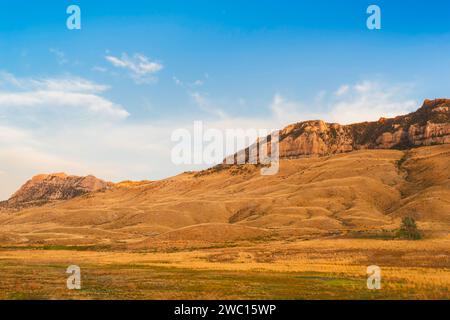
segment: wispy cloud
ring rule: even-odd
[[[92,69],[92,71],[100,72],[103,73],[108,71],[108,69],[104,67],[96,66],[95,65]]]
[[[412,84],[396,84],[384,83],[377,81],[363,81],[352,85],[342,85],[331,95],[321,92],[321,98],[314,102],[317,104],[309,104],[305,102],[291,101],[279,94],[275,95],[271,104],[270,109],[276,118],[284,120],[286,124],[293,119],[297,121],[302,121],[314,119],[321,119],[330,122],[337,122],[342,124],[346,124],[367,121],[375,121],[382,117],[392,117],[414,111],[418,106],[418,101],[410,98],[414,87]]]
[[[337,96],[341,96],[345,94],[349,91],[350,87],[349,85],[343,85],[339,87],[337,91],[336,89],[335,95]]]
[[[176,85],[186,89],[192,89],[198,87],[200,87],[204,85],[209,76],[208,74],[205,74],[203,78],[204,79],[198,79],[192,82],[186,82],[179,79],[178,77],[174,76],[172,78],[174,82]]]
[[[221,109],[214,105],[206,95],[196,91],[192,92],[188,92],[190,96],[196,104],[201,110],[205,112],[223,119],[227,117],[226,113]]]
[[[184,89],[187,95],[189,96],[199,109],[209,114],[217,117],[223,119],[228,117],[225,111],[224,111],[219,107],[208,97],[208,93],[204,91],[200,92],[200,88],[204,85],[209,76],[205,74],[203,79],[199,79],[192,82],[186,82],[181,80],[175,76],[172,78],[175,84],[180,87]]]
[[[204,82],[203,80],[198,80],[194,81],[192,85],[195,86],[201,86],[205,83]]]
[[[48,78],[38,78],[26,77],[20,78],[11,73],[0,71],[0,89],[9,89],[36,90],[49,90],[77,92],[102,92],[108,90],[110,86],[98,84],[84,78],[73,76],[68,76]]]
[[[26,112],[29,116],[32,107],[39,108],[39,112],[43,112],[42,108],[56,113],[61,112],[61,108],[73,108],[76,113],[82,110],[86,110],[92,114],[99,114],[115,118],[125,118],[130,114],[121,106],[110,101],[98,94],[108,90],[108,86],[98,84],[82,78],[76,77],[50,78],[19,78],[9,73],[4,72],[0,74],[0,81],[2,85],[0,88],[0,106],[5,112],[9,110],[11,115],[20,112],[23,108],[27,108]]]
[[[69,62],[64,52],[60,50],[54,48],[50,48],[49,51],[53,54],[54,54],[57,60],[58,64],[63,65],[68,63]]]
[[[184,82],[182,81],[178,78],[174,76],[173,79],[173,80],[176,85],[184,87]]]
[[[115,67],[124,69],[128,70],[130,77],[138,84],[146,84],[154,82],[156,79],[155,74],[163,69],[164,67],[161,63],[152,61],[144,55],[140,54],[135,54],[130,57],[127,53],[123,53],[121,57],[111,56],[113,55],[108,55],[104,58]]]
[[[350,86],[345,90],[341,90],[340,94],[335,100],[331,101],[330,119],[337,122],[346,123],[369,121],[375,121],[382,117],[393,117],[413,111],[418,107],[419,102],[415,99],[411,99],[413,88],[413,84],[386,84],[375,81],[364,81]]]

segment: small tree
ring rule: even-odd
[[[403,239],[414,240],[418,240],[422,238],[422,236],[420,232],[417,227],[415,220],[411,217],[407,216],[402,219],[402,223],[400,228],[398,231],[398,237]]]

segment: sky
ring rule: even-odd
[[[0,0],[0,199],[6,199],[30,177],[40,173],[63,172],[79,175],[91,174],[109,181],[160,179],[193,169],[203,168],[208,165],[175,165],[171,159],[171,133],[180,128],[192,130],[194,121],[203,121],[205,127],[222,130],[237,128],[277,129],[299,121],[318,119],[345,124],[393,116],[413,111],[427,98],[450,97],[450,87],[450,2],[434,0],[417,2],[365,0],[255,1],[140,1],[72,0],[50,1]],[[366,24],[369,14],[365,11],[373,3],[381,8],[381,30],[369,30]],[[70,15],[65,12],[70,5],[78,5],[81,10],[81,30],[68,30],[66,23]]]

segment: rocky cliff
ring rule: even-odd
[[[99,179],[93,176],[80,177],[76,176],[70,176],[63,173],[56,173],[54,174],[47,174],[37,175],[23,185],[16,193],[12,195],[10,199],[0,204],[0,206],[12,208],[19,208],[43,204],[57,200],[66,200],[89,193],[108,189],[113,184]]]
[[[326,123],[320,120],[297,123],[287,127],[280,132],[280,157],[288,157],[306,155],[327,155],[363,149],[405,149],[413,147],[450,143],[450,99],[437,99],[435,100],[425,100],[422,106],[415,112],[405,115],[387,119],[383,118],[376,122],[367,122],[348,125],[342,125],[334,123]]]
[[[450,99],[436,99],[434,100],[425,100],[422,106],[415,112],[393,118],[382,118],[375,122],[366,122],[347,125],[342,125],[335,123],[327,123],[320,120],[306,121],[290,125],[280,131],[280,138],[279,150],[281,158],[286,158],[313,155],[323,156],[365,149],[406,149],[414,147],[450,143]],[[244,151],[248,160],[249,147]],[[237,154],[233,158],[237,160]],[[250,147],[254,148],[256,144]]]

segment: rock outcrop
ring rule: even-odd
[[[323,156],[365,149],[405,149],[416,147],[450,143],[450,99],[438,99],[434,100],[425,100],[421,108],[412,113],[392,118],[382,118],[375,122],[366,122],[347,125],[342,125],[335,123],[329,123],[319,120],[302,122],[290,125],[280,131],[279,150],[281,158],[287,158],[312,155]],[[248,160],[249,147],[245,151]],[[249,148],[255,148],[256,143]],[[233,159],[238,159],[236,154]],[[267,148],[270,150],[270,143]]]
[[[57,173],[53,174],[47,174],[37,175],[23,185],[16,193],[12,195],[10,199],[0,204],[1,206],[11,208],[20,208],[39,205],[58,200],[68,200],[88,193],[105,190],[111,187],[114,184],[98,179],[93,176],[80,177],[78,176],[70,176],[63,173]]]
[[[410,114],[388,119],[382,118],[376,122],[367,122],[348,125],[331,124],[320,121],[310,121],[299,123],[286,127],[280,134],[280,157],[288,157],[306,155],[327,155],[363,149],[405,149],[413,147],[450,143],[450,99],[437,99],[435,100],[426,100],[421,108]]]

